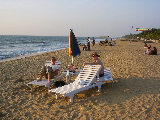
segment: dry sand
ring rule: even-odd
[[[144,55],[143,53],[145,49],[143,47],[143,43],[139,42],[117,41],[117,44],[114,46],[100,46],[97,44],[93,47],[91,45],[91,51],[82,51],[81,55],[74,58],[74,63],[76,67],[82,68],[82,62],[91,62],[92,60],[90,56],[91,53],[96,51],[101,55],[100,59],[103,61],[105,68],[111,68],[112,73],[115,81],[116,81],[113,88],[111,83],[106,83],[102,85],[102,91],[100,94],[97,90],[97,88],[93,88],[79,93],[75,95],[74,100],[74,104],[69,103],[69,97],[62,97],[56,101],[54,94],[49,94],[47,89],[43,86],[35,86],[33,92],[25,85],[29,82],[35,79],[42,65],[44,65],[45,61],[50,59],[50,57],[55,56],[58,60],[63,62],[62,71],[66,69],[67,64],[71,62],[71,57],[68,57],[68,49],[60,50],[46,53],[29,57],[4,62],[0,62],[0,90],[1,94],[0,105],[0,119],[5,120],[16,120],[21,119],[30,120],[34,119],[45,120],[49,120],[51,119],[56,120],[60,119],[61,120],[109,120],[156,120],[160,119],[160,51],[160,45],[156,43],[149,43],[153,46],[157,47],[158,51],[158,55],[154,56]]]

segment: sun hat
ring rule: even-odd
[[[95,56],[100,57],[100,55],[96,52],[95,52],[90,55],[93,57]]]

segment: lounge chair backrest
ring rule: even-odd
[[[59,94],[62,94],[64,97],[69,96],[70,98],[70,102],[73,103],[74,94],[75,94],[84,90],[86,90],[90,88],[92,88],[96,86],[98,86],[98,90],[99,92],[101,88],[101,84],[102,86],[103,82],[98,82],[98,81],[96,82],[97,79],[96,79],[99,74],[99,70],[101,69],[101,65],[88,65],[84,66],[83,70],[81,70],[74,82],[67,85],[61,86],[63,87],[57,87],[59,88],[49,90],[49,92],[51,92],[55,93],[56,97],[57,100],[59,98]],[[83,80],[83,85],[82,83]]]
[[[86,85],[88,86],[92,84],[97,81],[96,76],[99,76],[99,72],[101,67],[101,65],[85,65],[82,71],[80,72],[75,81],[79,84]]]

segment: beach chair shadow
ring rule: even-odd
[[[61,72],[61,68],[62,62],[61,61],[57,61],[56,60],[55,65],[58,65],[59,66],[59,70],[57,75],[53,77],[55,78],[50,80],[52,81],[50,82],[48,82],[48,79],[42,79],[42,80],[37,82],[37,80],[34,80],[28,83],[27,82],[27,86],[31,88],[31,91],[33,91],[33,85],[44,86],[48,88],[49,91],[51,84],[55,83],[57,81],[62,79],[65,75],[61,75],[60,70]],[[48,66],[50,65],[50,61],[46,61],[45,65]]]
[[[99,72],[101,68],[101,65],[85,65],[82,71],[81,70],[74,82],[67,85],[61,86],[63,87],[57,87],[59,88],[49,90],[50,93],[55,93],[56,97],[57,100],[59,98],[59,94],[63,95],[65,98],[66,96],[70,97],[70,102],[73,103],[74,101],[73,99],[75,94],[82,91],[87,90],[90,88],[92,88],[98,86],[98,90],[100,93],[101,87],[101,86],[103,83],[104,82],[99,82],[97,81],[99,77]]]

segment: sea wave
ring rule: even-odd
[[[68,36],[24,36],[4,35],[0,35],[0,59],[4,59],[9,58],[21,56],[31,54],[37,53],[41,53],[45,52],[58,50],[67,48],[68,46]],[[87,37],[77,37],[79,43],[87,44],[86,43]],[[103,39],[100,38],[95,38],[97,42]]]

